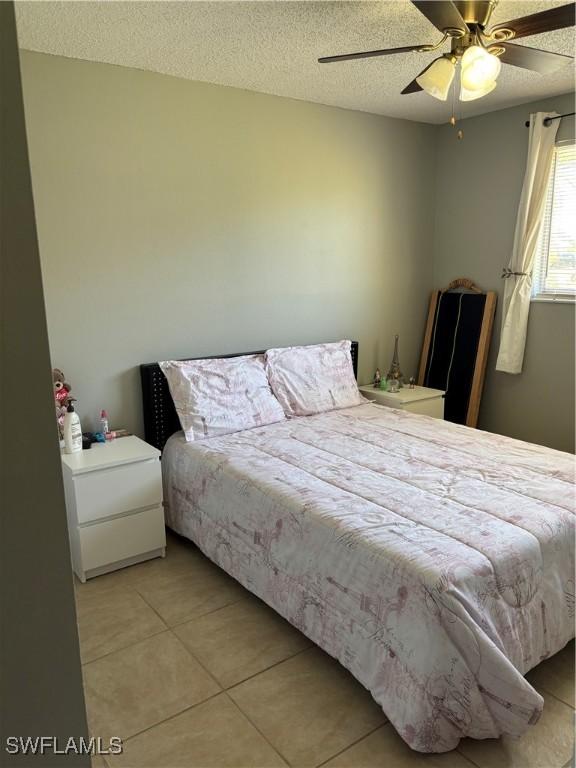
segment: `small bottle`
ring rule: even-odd
[[[103,409],[100,415],[100,432],[106,435],[109,431],[109,423],[108,418],[107,411]]]
[[[82,434],[80,420],[71,401],[67,407],[66,413],[64,417],[63,429],[64,433],[64,447],[65,453],[70,454],[77,452],[82,451]]]
[[[377,368],[375,372],[373,380],[373,384],[374,388],[379,388],[381,383],[381,374],[379,368]]]

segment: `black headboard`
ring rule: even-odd
[[[145,440],[150,444],[162,450],[167,440],[174,432],[179,431],[181,427],[169,390],[167,381],[158,363],[141,364],[140,368],[142,391]],[[260,351],[198,357],[185,359],[206,359],[231,358],[247,355],[264,354],[265,350]],[[354,373],[357,378],[358,352],[358,342],[351,341],[351,354]]]

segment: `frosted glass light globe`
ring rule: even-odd
[[[462,88],[468,91],[480,90],[485,89],[488,85],[496,80],[500,72],[501,67],[501,63],[498,57],[491,54],[486,50],[479,46],[471,46],[465,52],[462,58],[461,65],[461,82]]]
[[[472,101],[482,97],[488,94],[495,89],[497,84],[495,80],[486,84],[484,88],[473,90],[467,90],[461,84],[460,97],[459,95],[460,101]]]
[[[416,82],[422,87],[425,92],[437,99],[446,101],[450,87],[455,75],[455,66],[448,58],[442,57],[434,62],[426,71],[416,78]]]

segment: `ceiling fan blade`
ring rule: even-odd
[[[417,75],[415,79],[410,82],[401,92],[402,96],[403,95],[414,93],[423,90],[421,86],[417,83],[416,78],[419,77],[427,71],[437,59],[443,57],[438,57],[431,62]]]
[[[410,46],[361,52],[324,57],[318,59],[318,63],[327,63],[350,60],[374,57],[383,56],[419,50],[425,46],[421,45],[416,45],[414,46]]]
[[[575,26],[575,3],[569,4],[557,7],[537,13],[498,24],[490,29],[490,35],[499,30],[511,30],[514,34],[514,39],[572,26]]]
[[[498,56],[502,63],[531,70],[543,74],[548,74],[556,71],[569,63],[573,62],[573,57],[567,55],[555,53],[525,46],[516,45],[509,43],[504,43],[505,52]]]
[[[418,84],[415,79],[401,91],[401,95],[404,95],[414,93],[423,90],[419,84]]]
[[[449,0],[412,0],[412,2],[424,16],[442,32],[447,29],[460,29],[464,34],[470,31],[454,3]]]

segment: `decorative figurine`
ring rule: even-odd
[[[395,334],[395,341],[393,357],[390,368],[386,377],[388,381],[398,381],[398,389],[403,387],[403,379],[404,377],[399,365],[398,344],[399,336]]]
[[[411,376],[409,380],[409,389],[415,389],[415,382],[416,380],[414,376]]]
[[[375,388],[379,388],[381,384],[381,379],[382,379],[380,370],[381,369],[377,368],[374,375],[373,383],[373,387]]]

